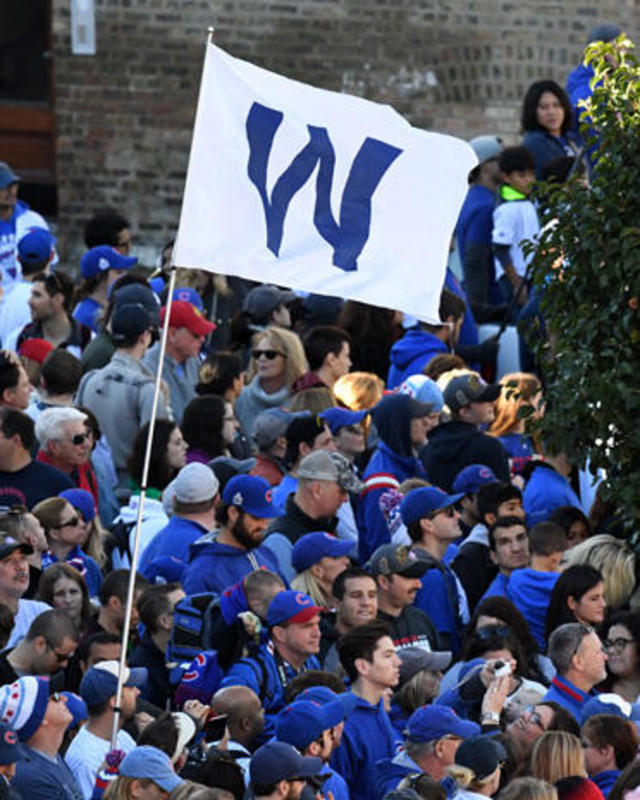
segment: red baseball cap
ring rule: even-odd
[[[170,321],[170,327],[180,328],[185,327],[193,334],[197,336],[209,335],[217,326],[213,323],[207,320],[199,310],[194,305],[189,302],[183,301],[173,301],[171,306]],[[160,313],[160,317],[163,324],[165,318],[166,306],[163,306]]]
[[[31,338],[24,341],[19,348],[19,355],[42,364],[54,348],[50,342],[41,338]]]

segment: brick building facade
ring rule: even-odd
[[[215,42],[233,54],[308,83],[389,103],[418,126],[464,137],[495,131],[511,142],[518,139],[520,101],[529,83],[539,78],[553,78],[563,85],[570,69],[578,63],[588,30],[599,21],[616,21],[634,35],[636,0],[333,0],[95,0],[97,55],[72,55],[70,39],[70,0],[52,0],[50,9],[58,194],[58,228],[61,252],[69,261],[80,245],[82,224],[93,210],[104,205],[117,206],[131,219],[137,247],[148,263],[157,246],[176,232],[207,26],[216,25]]]

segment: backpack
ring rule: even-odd
[[[167,662],[179,665],[171,680],[173,684],[178,683],[188,666],[198,654],[206,650],[218,650],[214,645],[213,636],[216,623],[220,617],[220,603],[218,594],[209,592],[185,596],[174,608],[174,620],[166,655]],[[268,680],[267,668],[260,659],[252,659],[251,664],[258,663],[261,673],[258,677],[259,689],[259,697],[264,698]]]

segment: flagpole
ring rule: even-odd
[[[162,380],[162,370],[166,349],[171,309],[176,278],[176,267],[173,255],[172,256],[164,320],[160,342],[159,356],[155,379],[155,385],[141,481],[141,487],[130,568],[130,572],[122,635],[122,647],[119,664],[119,669],[114,716],[111,738],[111,749],[116,749],[121,709],[121,702],[126,664],[127,646],[130,630],[130,619],[134,601],[135,579],[139,553],[140,539],[140,531],[147,489],[147,485],[156,420]],[[207,45],[211,43],[213,38],[214,29],[211,25],[207,30]]]

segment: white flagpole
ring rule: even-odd
[[[135,579],[139,553],[140,537],[140,529],[143,515],[156,419],[162,380],[162,371],[167,341],[171,308],[176,276],[176,267],[172,264],[170,274],[163,327],[160,342],[160,350],[155,382],[155,389],[154,393],[141,481],[141,488],[137,516],[133,549],[132,554],[125,612],[122,635],[122,650],[120,658],[118,682],[111,740],[111,749],[115,748],[119,726],[120,706],[126,665],[127,647],[130,630],[130,619],[134,601]]]
[[[167,342],[170,316],[176,277],[176,265],[172,257],[164,320],[160,342],[160,350],[155,382],[155,387],[141,481],[141,489],[136,523],[124,620],[122,635],[122,649],[119,665],[119,672],[111,740],[111,749],[116,748],[121,708],[121,701],[126,664],[127,646],[130,630],[130,619],[134,601],[135,578],[139,554],[140,532],[145,501],[153,440],[162,379],[162,372]],[[209,27],[207,34],[207,44],[211,43],[214,31],[214,27]]]

